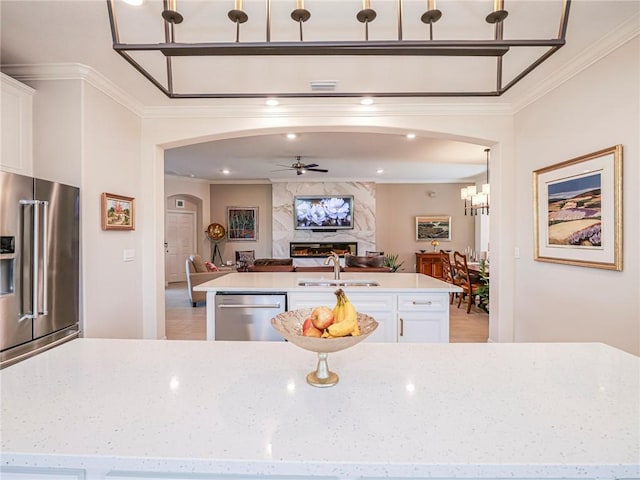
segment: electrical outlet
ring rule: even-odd
[[[519,259],[520,257],[520,251],[519,247],[515,247],[514,250],[514,258]]]

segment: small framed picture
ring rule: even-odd
[[[108,193],[103,193],[101,209],[102,227],[103,230],[135,230],[135,201],[133,197],[124,196]]]
[[[539,261],[622,271],[622,145],[611,147],[533,171],[535,247],[534,260]]]
[[[182,199],[176,199],[175,202],[175,207],[178,208],[185,208],[185,201]]]
[[[437,240],[451,240],[451,217],[444,215],[426,215],[424,216],[415,216],[416,241]]]
[[[258,237],[258,207],[227,207],[227,238],[231,241],[257,241]]]

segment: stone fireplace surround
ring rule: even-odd
[[[290,243],[295,242],[334,243],[356,243],[359,254],[363,252],[376,250],[375,237],[376,230],[375,211],[375,182],[294,182],[284,183],[272,184],[272,244],[273,258],[290,258]],[[293,205],[295,195],[353,195],[354,199],[353,218],[354,226],[353,230],[340,230],[336,232],[315,232],[307,230],[295,230]],[[322,265],[326,257],[294,257],[294,265]]]

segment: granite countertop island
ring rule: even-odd
[[[259,294],[286,293],[288,310],[335,304],[334,290],[342,288],[359,312],[370,314],[384,325],[368,340],[389,342],[408,341],[449,342],[449,292],[462,292],[460,287],[420,273],[366,273],[341,272],[339,280],[335,280],[332,272],[319,273],[315,272],[244,272],[229,274],[196,286],[194,290],[206,292],[207,304],[207,319],[206,328],[208,340],[220,340],[217,316],[220,310],[215,307],[216,294],[220,292],[231,295],[240,293]],[[343,281],[345,285],[334,285],[335,281]],[[416,315],[401,315],[402,311]],[[361,285],[375,282],[375,286]],[[414,324],[409,324],[410,318],[414,320]],[[356,286],[352,282],[361,283]]]
[[[333,273],[287,272],[244,272],[229,274],[194,287],[196,291],[214,292],[222,289],[226,291],[245,291],[249,290],[274,291],[320,292],[335,289],[335,286],[301,286],[298,282],[323,280],[334,281]],[[379,282],[379,286],[372,287],[352,286],[341,287],[355,291],[391,292],[403,291],[442,292],[457,292],[461,289],[433,277],[417,273],[362,273],[340,272],[340,280],[371,281]]]
[[[56,479],[154,478],[189,479],[313,477],[349,479],[375,478],[574,479],[640,478],[640,358],[602,344],[420,344],[364,343],[330,355],[330,365],[342,378],[337,386],[323,390],[306,385],[305,375],[315,368],[315,355],[286,342],[232,342],[77,339],[0,371],[2,409],[1,438],[2,477],[9,480],[31,478],[41,474],[55,474]]]

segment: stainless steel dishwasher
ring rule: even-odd
[[[221,291],[216,293],[215,302],[215,340],[225,340],[244,341],[248,340],[269,341],[285,341],[271,326],[271,319],[279,313],[286,311],[286,301],[287,297],[285,292],[227,292]]]

